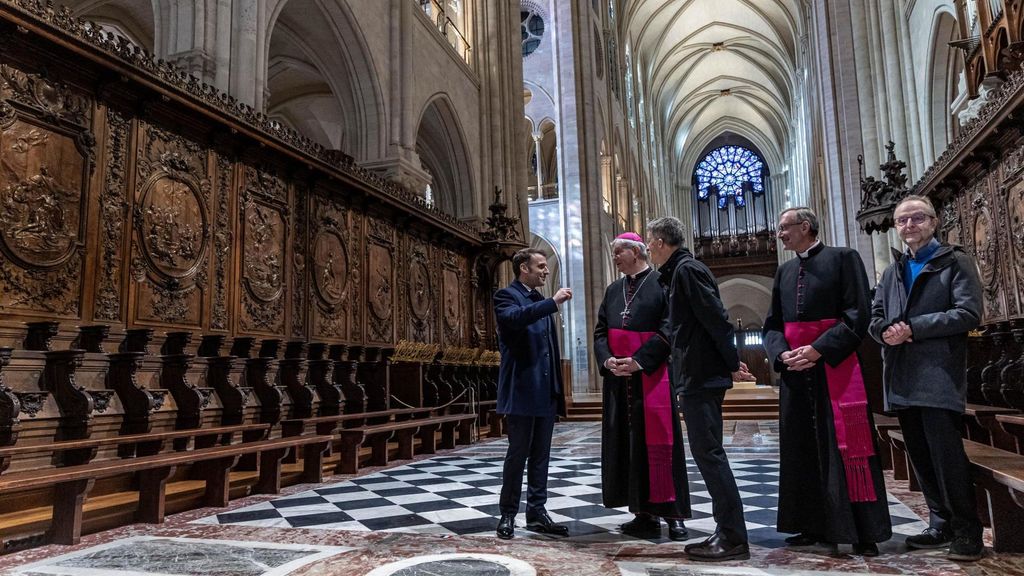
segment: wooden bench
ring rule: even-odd
[[[420,415],[427,417],[435,409],[430,407],[421,408],[412,408],[392,409],[379,411],[341,414],[315,417],[286,419],[281,421],[282,435],[287,437],[305,434],[312,428],[316,434],[322,434],[329,435],[334,433],[340,423],[358,420],[376,419],[382,417],[389,417],[395,419],[406,415],[414,419]]]
[[[1016,439],[1002,428],[996,418],[1000,415],[1020,414],[1019,410],[1010,408],[968,403],[965,409],[964,418],[967,438],[973,441],[993,446],[1005,450],[1016,451]]]
[[[421,439],[421,454],[432,454],[436,452],[436,432],[440,428],[442,437],[441,444],[443,448],[454,448],[457,444],[471,444],[472,425],[478,416],[474,413],[466,413],[370,425],[356,428],[344,428],[337,430],[340,437],[339,460],[336,471],[342,474],[357,474],[359,466],[359,449],[367,442],[371,449],[370,465],[384,466],[389,462],[387,445],[390,440],[396,440],[398,444],[398,459],[413,459],[414,436]],[[456,426],[459,431],[458,443],[455,438]]]
[[[1002,430],[1015,439],[1015,451],[1019,454],[1024,454],[1024,415],[1016,414],[997,414],[996,419]]]
[[[997,552],[1024,552],[1024,456],[970,440],[964,440],[965,451],[971,462],[976,484],[987,493],[987,510],[993,534],[993,549]]]
[[[12,446],[0,448],[0,462],[7,462],[9,458],[20,455],[47,452],[77,455],[67,463],[78,464],[88,462],[94,455],[95,450],[101,447],[118,445],[135,449],[126,455],[147,456],[162,452],[165,441],[195,438],[195,448],[204,448],[213,446],[218,443],[229,444],[234,433],[242,433],[244,439],[248,441],[262,439],[270,429],[270,424],[245,424],[239,425],[167,431],[75,440],[61,441],[44,444],[21,446]],[[177,450],[184,450],[188,445],[176,445]],[[256,433],[262,433],[258,438]]]
[[[892,454],[895,479],[905,479],[903,478],[895,478],[895,472],[898,466],[906,477],[910,490],[920,492],[919,484],[908,456],[906,452],[905,441],[901,430],[888,430],[887,434],[892,450]]]
[[[166,483],[178,466],[191,464],[206,481],[204,503],[209,506],[226,507],[229,496],[229,473],[239,456],[258,452],[260,459],[259,478],[252,493],[276,493],[280,490],[281,460],[289,450],[304,446],[304,461],[301,479],[305,482],[322,482],[322,454],[332,438],[328,436],[301,436],[205,448],[122,459],[106,460],[52,469],[15,472],[0,476],[0,493],[10,493],[51,487],[55,488],[50,539],[57,544],[76,544],[80,541],[84,500],[97,479],[138,472],[139,500],[138,521],[159,524],[164,518]]]
[[[894,430],[899,430],[900,426],[898,419],[894,417],[882,414],[874,413],[873,419],[879,450],[879,456],[883,470],[894,470],[894,477],[898,480],[906,480],[905,462],[901,470],[897,471],[896,464],[894,461],[893,449],[892,444],[888,436],[888,432]]]

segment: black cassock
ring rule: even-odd
[[[649,498],[649,476],[642,381],[640,371],[628,378],[615,377],[604,366],[605,361],[612,356],[608,336],[609,329],[621,329],[638,332],[659,333],[647,340],[632,357],[650,374],[666,361],[670,352],[669,340],[668,296],[657,280],[657,273],[649,269],[638,274],[635,280],[624,277],[612,283],[607,289],[600,308],[594,332],[594,347],[603,382],[602,469],[602,493],[604,505],[611,508],[627,506],[632,513],[645,513],[666,518],[690,518],[690,507],[683,439],[675,395],[668,391],[672,412],[672,482],[676,499],[672,502],[652,503]],[[628,319],[622,315],[628,297],[630,301]]]
[[[852,249],[827,247],[820,244],[809,251],[808,257],[790,260],[779,267],[775,277],[771,309],[764,325],[764,341],[768,357],[782,377],[780,396],[780,474],[777,531],[808,534],[833,543],[876,543],[891,539],[891,522],[877,445],[874,441],[874,454],[868,461],[876,499],[869,502],[850,502],[844,466],[836,440],[835,427],[824,363],[834,366],[856,351],[866,332],[871,317],[866,274],[860,256]],[[789,372],[778,356],[791,348],[784,335],[784,323],[813,321],[839,318],[839,322],[811,344],[822,356],[813,368],[800,372]],[[870,408],[865,408],[869,424],[873,430]]]

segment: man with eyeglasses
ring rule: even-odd
[[[877,543],[891,538],[891,522],[881,467],[876,450],[865,388],[856,351],[866,334],[870,316],[870,303],[866,273],[860,255],[853,249],[825,246],[818,238],[818,218],[810,208],[801,207],[784,210],[779,216],[778,237],[786,249],[796,252],[798,257],[782,264],[775,275],[772,302],[762,333],[768,358],[781,375],[780,404],[780,468],[777,531],[796,534],[785,539],[792,546],[852,544],[855,555],[878,556]]]
[[[977,504],[969,463],[963,448],[962,416],[966,400],[966,345],[968,332],[979,325],[981,314],[981,286],[974,261],[959,247],[940,243],[934,236],[939,224],[933,204],[927,197],[909,195],[900,201],[893,212],[898,234],[908,248],[904,254],[894,251],[894,262],[886,269],[875,292],[869,334],[882,345],[886,407],[897,414],[909,456],[929,509],[929,526],[923,533],[905,538],[908,547],[918,549],[948,548],[948,559],[973,562],[983,556],[982,527],[977,515]]]

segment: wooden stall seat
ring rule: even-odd
[[[873,418],[879,453],[879,457],[884,470],[895,470],[894,463],[893,449],[887,433],[892,430],[899,430],[900,426],[897,418],[882,414],[874,413]],[[906,479],[905,475],[904,477],[895,479]],[[906,470],[901,470],[904,474]]]
[[[1020,411],[1013,408],[1002,407],[968,403],[965,408],[964,419],[966,430],[966,437],[973,441],[993,446],[1005,450],[1016,451],[1016,438],[1004,430],[996,418],[1000,415],[1019,415]]]
[[[906,478],[894,478],[896,479],[907,479],[910,491],[920,491],[919,484],[906,451],[905,442],[902,431],[897,429],[887,430],[887,435],[892,450],[892,454],[894,470],[894,477],[896,476],[895,472],[898,467]]]
[[[1015,451],[1019,454],[1024,454],[1024,415],[1018,414],[998,414],[995,418],[998,423],[1005,433],[1012,437],[1015,441]]]
[[[303,482],[322,482],[322,454],[331,440],[330,436],[300,436],[279,439],[217,446],[131,458],[99,461],[51,469],[16,472],[0,476],[0,493],[11,493],[51,487],[55,487],[50,538],[56,544],[76,544],[80,541],[84,501],[96,480],[131,473],[138,473],[139,498],[138,521],[159,524],[164,518],[166,483],[178,465],[191,465],[206,482],[205,505],[222,507],[228,505],[229,471],[241,455],[256,453],[260,458],[259,479],[253,489],[253,493],[277,493],[280,488],[280,462],[289,450],[304,447]]]
[[[988,514],[993,534],[993,549],[997,552],[1006,552],[1019,553],[1024,552],[1024,456],[970,440],[965,440],[964,444],[967,455],[971,462],[976,485],[987,493]]]

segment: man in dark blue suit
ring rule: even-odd
[[[511,539],[514,535],[515,519],[519,506],[523,473],[528,461],[527,480],[528,484],[526,517],[528,530],[567,537],[569,528],[554,523],[545,509],[547,498],[547,478],[552,434],[556,416],[565,414],[560,363],[560,355],[553,316],[560,305],[573,297],[569,288],[560,288],[552,298],[544,298],[535,289],[543,285],[549,273],[545,254],[538,249],[527,248],[516,252],[511,261],[518,278],[507,287],[497,291],[493,297],[501,358],[499,373],[497,413],[506,415],[509,447],[504,461],[503,482],[499,504],[501,515],[496,531],[498,538]]]

